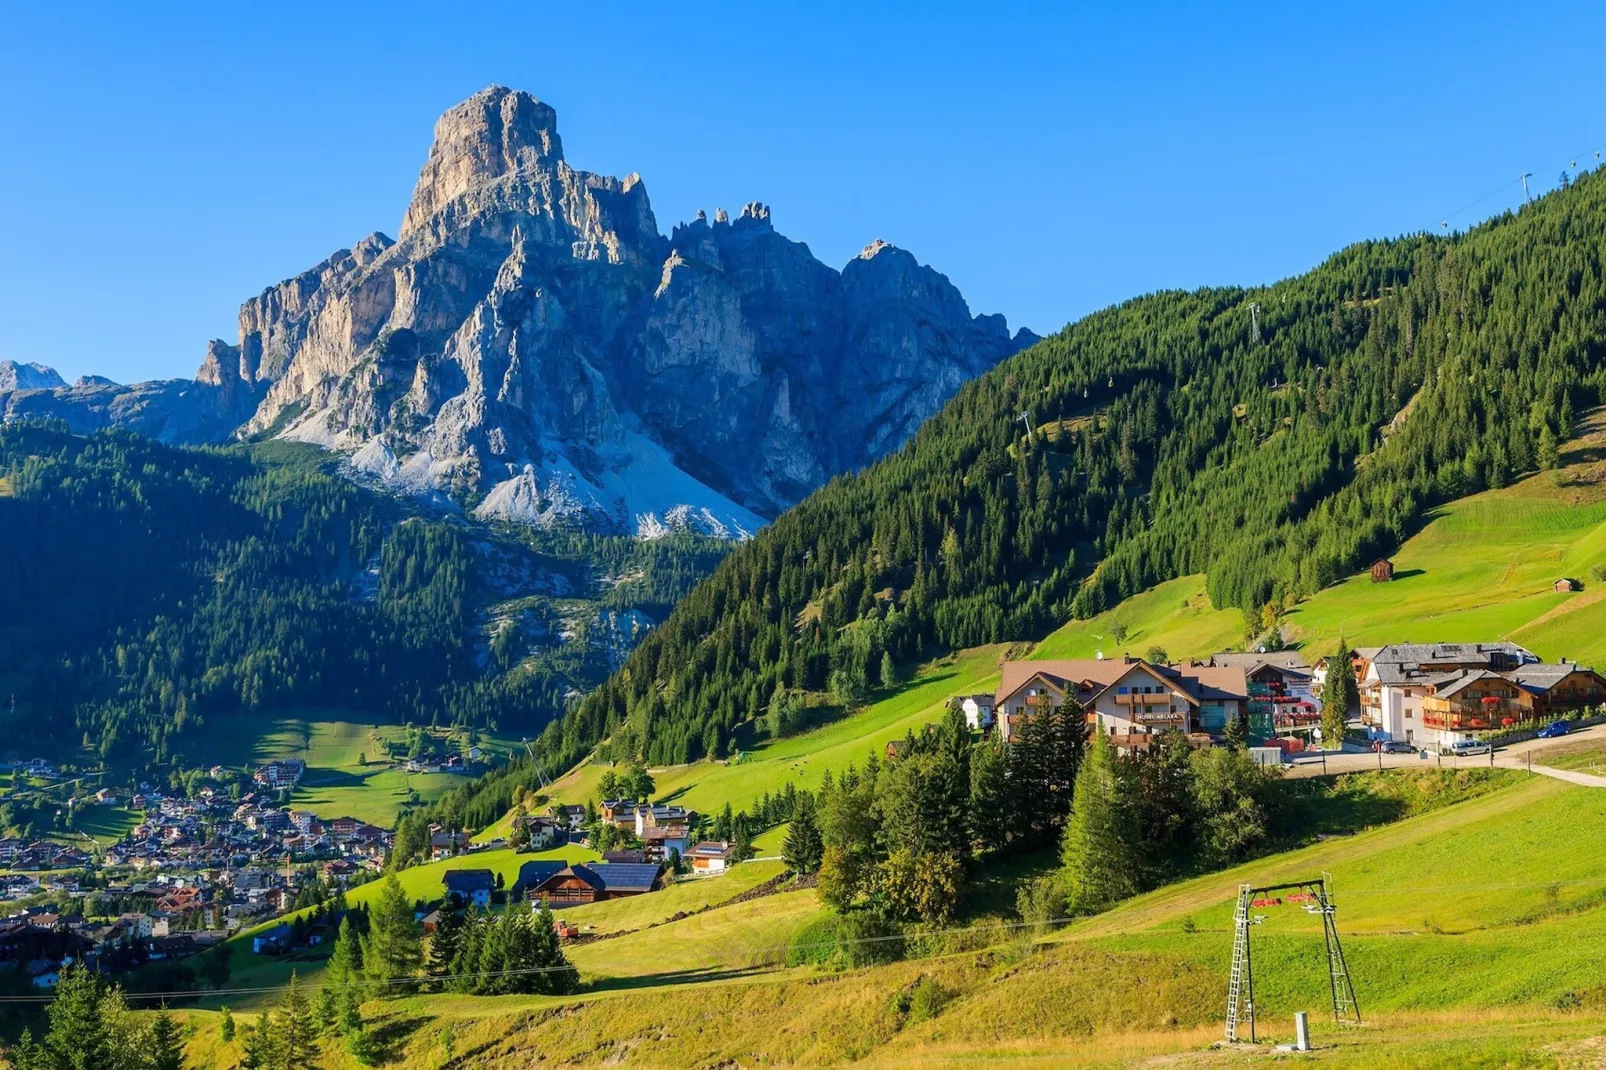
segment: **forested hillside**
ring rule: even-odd
[[[1601,397],[1606,321],[1606,180],[1587,174],[1572,187],[1457,237],[1420,236],[1354,245],[1307,274],[1264,288],[1157,293],[1089,316],[968,385],[896,455],[829,484],[728,557],[610,679],[542,739],[550,766],[567,763],[604,738],[660,764],[722,754],[738,724],[763,710],[778,687],[833,691],[847,702],[925,650],[1039,636],[1071,616],[1087,616],[1171,576],[1205,572],[1214,604],[1254,610],[1308,596],[1406,537],[1434,505],[1551,465],[1577,410]]]
[[[567,690],[599,680],[612,665],[609,650],[561,643],[561,612],[596,614],[597,608],[665,610],[717,562],[721,549],[714,541],[680,537],[645,546],[633,540],[504,531],[421,514],[404,503],[360,488],[324,469],[330,463],[315,450],[278,444],[216,450],[178,449],[121,431],[76,437],[59,424],[0,425],[0,702],[9,746],[55,750],[84,748],[160,766],[172,757],[178,736],[214,718],[240,718],[239,731],[253,733],[262,714],[293,707],[340,708],[356,719],[451,724],[535,733],[560,711]],[[593,572],[619,578],[593,598]]]

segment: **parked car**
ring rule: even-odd
[[[1570,726],[1568,722],[1562,720],[1558,720],[1540,728],[1536,734],[1541,738],[1554,738],[1568,735],[1570,731]]]
[[[1412,743],[1400,740],[1388,740],[1382,742],[1378,749],[1384,753],[1412,753],[1417,749]]]
[[[1457,741],[1444,748],[1443,753],[1455,756],[1461,756],[1488,753],[1493,749],[1489,743],[1481,740],[1470,739]]]

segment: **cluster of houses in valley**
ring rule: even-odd
[[[0,840],[0,865],[12,871],[0,879],[0,894],[13,901],[50,894],[52,907],[27,907],[0,922],[0,970],[24,966],[36,986],[53,985],[60,962],[71,957],[108,972],[196,954],[237,929],[266,921],[291,909],[303,884],[316,877],[328,888],[357,883],[382,870],[393,843],[393,831],[349,817],[322,819],[312,812],[278,805],[279,792],[299,781],[301,764],[275,762],[259,768],[251,779],[265,789],[236,798],[212,786],[201,787],[191,798],[168,794],[145,783],[127,797],[107,788],[82,804],[124,805],[142,813],[141,822],[121,839],[92,855],[78,848],[45,841]],[[108,902],[141,907],[110,919],[95,916],[88,908]],[[212,770],[213,779],[224,779],[225,770]]]
[[[999,731],[1007,742],[1031,714],[1073,700],[1083,709],[1090,729],[1107,733],[1118,748],[1145,749],[1159,732],[1176,728],[1199,746],[1221,741],[1231,720],[1244,721],[1251,744],[1295,753],[1320,739],[1321,700],[1328,673],[1339,669],[1325,657],[1310,666],[1297,651],[1220,653],[1182,664],[1154,664],[1136,657],[1007,662],[996,693],[966,695],[958,700],[972,728]],[[1355,649],[1347,669],[1355,674],[1360,695],[1359,721],[1372,740],[1400,740],[1425,749],[1444,748],[1483,732],[1543,721],[1606,703],[1606,676],[1567,660],[1547,663],[1515,643],[1398,644]]]
[[[731,842],[691,840],[697,815],[681,806],[618,799],[601,802],[597,817],[633,837],[642,846],[604,852],[601,862],[567,862],[556,860],[531,860],[523,864],[510,888],[499,885],[497,873],[489,868],[451,868],[442,876],[445,895],[465,906],[485,908],[505,898],[561,908],[636,896],[661,890],[669,880],[676,858],[696,877],[722,875],[735,861]],[[527,833],[531,850],[546,850],[578,838],[587,815],[585,806],[559,804],[543,815],[519,815],[513,823]],[[426,932],[439,922],[438,911],[423,918]],[[432,846],[447,831],[432,828]]]

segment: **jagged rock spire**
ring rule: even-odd
[[[525,92],[492,85],[445,112],[435,125],[434,139],[400,231],[403,238],[422,225],[446,204],[480,184],[513,174],[556,165],[563,157],[555,109]]]

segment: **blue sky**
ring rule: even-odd
[[[1464,225],[1520,199],[1513,177],[1525,169],[1547,190],[1568,157],[1606,144],[1601,68],[1606,6],[1483,4],[1210,5],[806,4],[296,4],[267,5],[2,5],[0,20],[0,355],[123,380],[191,374],[211,336],[233,340],[239,301],[376,229],[394,234],[440,111],[493,81],[528,90],[557,107],[568,160],[585,170],[643,174],[662,230],[702,209],[764,200],[780,230],[838,267],[875,237],[906,247],[956,281],[973,307],[1046,332],[1103,305],[1158,288],[1266,281],[1307,268],[1346,242],[1426,228],[1480,196],[1499,191],[1450,222]]]

